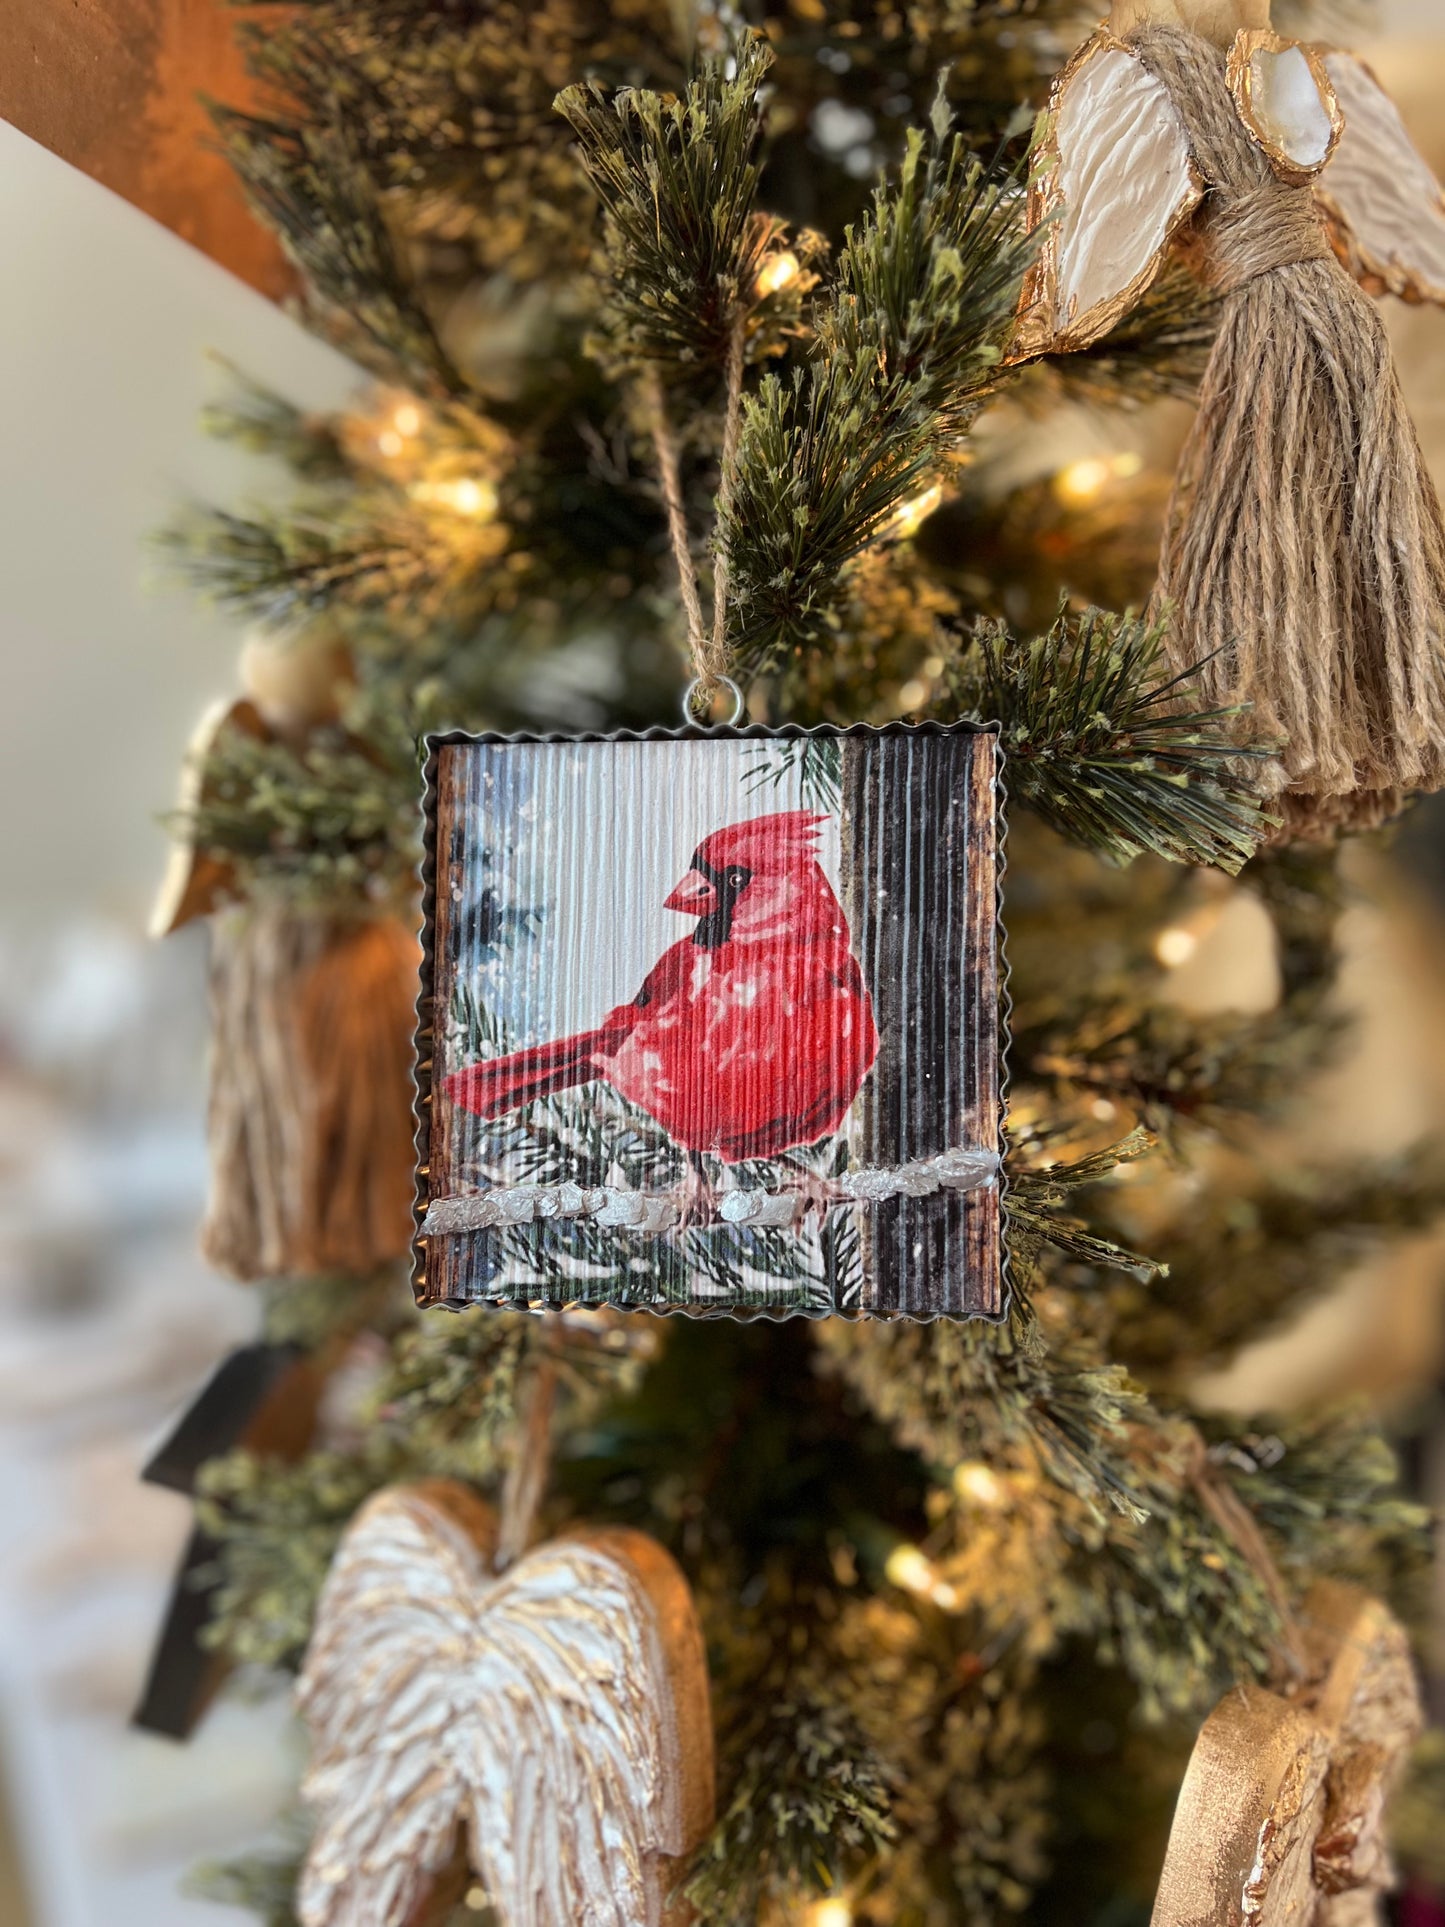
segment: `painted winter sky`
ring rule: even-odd
[[[471,854],[484,847],[491,859],[485,871],[471,864],[478,892],[489,886],[507,909],[541,912],[535,935],[520,934],[475,973],[472,984],[506,1026],[514,1046],[586,1030],[635,995],[647,973],[670,945],[691,934],[697,920],[662,907],[704,836],[726,825],[814,804],[805,802],[799,766],[778,770],[766,747],[744,741],[663,742],[479,746],[481,804],[468,831]],[[836,891],[839,880],[840,843],[836,818],[830,818],[819,835],[819,858]]]

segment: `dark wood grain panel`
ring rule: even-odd
[[[861,1099],[855,1162],[889,1168],[965,1145],[998,1149],[995,738],[984,733],[850,736],[843,750],[843,806],[849,915],[860,960],[871,987],[880,1038],[879,1054]],[[864,1253],[863,1308],[876,1314],[915,1317],[996,1315],[1002,1302],[996,1190],[891,1199],[858,1213]]]

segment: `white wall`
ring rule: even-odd
[[[197,931],[154,947],[140,935],[166,850],[156,816],[170,806],[183,750],[199,711],[232,683],[238,630],[183,589],[148,590],[147,535],[187,496],[229,504],[281,480],[268,466],[201,437],[197,414],[220,380],[206,353],[216,349],[305,406],[340,404],[358,373],[289,318],[130,206],[0,122],[0,921],[0,1749],[14,1832],[30,1890],[31,1927],[220,1927],[239,1916],[180,1896],[184,1866],[265,1828],[291,1776],[281,1706],[221,1708],[187,1748],[125,1729],[190,1515],[184,1500],[136,1480],[149,1437],[196,1390],[220,1353],[255,1329],[256,1299],[206,1270],[194,1248],[203,1190],[204,953]]]
[[[52,919],[83,903],[139,924],[165,851],[154,817],[170,805],[176,770],[192,723],[207,699],[230,684],[236,627],[183,592],[146,590],[157,564],[144,553],[147,536],[186,494],[232,504],[263,472],[260,465],[199,435],[196,416],[219,380],[206,351],[222,352],[297,400],[324,407],[340,402],[356,378],[354,369],[267,302],[143,215],[8,126],[0,125],[0,592],[0,920]]]

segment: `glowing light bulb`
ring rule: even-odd
[[[959,1499],[990,1509],[1001,1507],[1007,1499],[1007,1486],[983,1461],[966,1461],[956,1467],[953,1476],[954,1489]]]
[[[1175,926],[1161,931],[1155,941],[1154,949],[1157,960],[1167,968],[1177,968],[1190,961],[1198,947],[1198,937],[1190,929]]]
[[[815,1903],[808,1911],[806,1917],[807,1927],[852,1927],[853,1913],[848,1901],[840,1897],[832,1897]]]
[[[410,491],[413,499],[424,504],[437,504],[457,514],[481,521],[491,520],[500,505],[496,488],[490,481],[467,477],[458,480],[434,483],[418,482]]]
[[[392,426],[396,434],[404,438],[411,438],[418,434],[421,426],[421,411],[415,404],[407,402],[398,406],[392,417]]]
[[[757,274],[755,286],[758,298],[765,298],[779,292],[796,280],[800,272],[800,264],[795,254],[788,249],[770,256],[764,261]]]
[[[1071,463],[1058,473],[1054,481],[1055,495],[1068,506],[1081,506],[1093,500],[1107,484],[1110,477],[1109,463],[1101,458],[1086,458]]]
[[[480,517],[494,513],[497,501],[495,489],[472,478],[464,478],[453,485],[448,499],[458,512],[469,516]]]
[[[893,1549],[885,1563],[885,1575],[891,1583],[946,1610],[953,1610],[960,1602],[956,1590],[939,1576],[937,1569],[919,1547],[901,1543]]]
[[[902,540],[911,538],[940,505],[943,495],[942,483],[936,483],[902,505],[887,526],[885,533],[891,537]]]
[[[926,1556],[918,1547],[901,1543],[891,1551],[885,1563],[885,1575],[892,1584],[918,1595],[926,1596],[931,1593],[935,1578],[933,1566]]]
[[[1094,500],[1111,481],[1128,479],[1142,471],[1144,465],[1143,458],[1137,451],[1126,451],[1111,457],[1089,457],[1070,463],[1055,475],[1053,486],[1056,496],[1065,506],[1082,507]]]

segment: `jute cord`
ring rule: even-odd
[[[1191,1487],[1205,1511],[1249,1566],[1272,1604],[1281,1626],[1282,1659],[1288,1671],[1300,1677],[1307,1667],[1304,1644],[1283,1579],[1251,1509],[1241,1499],[1211,1461],[1204,1440],[1196,1433],[1191,1442],[1188,1476]]]
[[[741,429],[741,407],[745,360],[745,320],[739,315],[731,333],[726,378],[726,400],[717,510],[718,537],[714,573],[714,617],[712,639],[712,658],[717,667],[714,673],[721,677],[727,667],[726,618],[729,583],[729,561],[724,532],[732,500],[734,476]],[[694,661],[695,674],[701,677],[707,673],[702,663]]]
[[[413,1154],[411,1067],[417,949],[415,937],[399,919],[337,917],[269,904],[213,920],[210,982],[213,1040],[208,1130],[213,1182],[201,1241],[209,1261],[241,1278],[336,1271],[364,1274],[404,1253],[409,1241]]]
[[[1176,671],[1202,664],[1197,687],[1211,704],[1249,699],[1254,731],[1285,744],[1275,775],[1286,835],[1322,835],[1382,820],[1406,789],[1445,783],[1445,684],[1441,656],[1445,585],[1445,529],[1375,307],[1333,257],[1311,190],[1279,180],[1237,114],[1219,49],[1178,28],[1148,28],[1132,37],[1141,61],[1169,88],[1208,188],[1200,234],[1211,279],[1224,295],[1222,320],[1166,516],[1156,603],[1172,607],[1169,648]]]
[[[538,1359],[530,1375],[515,1432],[510,1459],[502,1493],[494,1566],[499,1572],[515,1562],[530,1546],[550,1473],[552,1450],[552,1422],[555,1405],[558,1370],[555,1360],[544,1352]]]
[[[661,380],[655,371],[650,371],[645,383],[651,432],[658,460],[664,505],[686,623],[688,643],[697,676],[704,677],[709,648],[695,566],[692,558],[680,474],[678,445],[667,411]]]
[[[688,530],[677,439],[668,412],[662,383],[657,371],[649,371],[644,382],[644,394],[659,471],[661,489],[684,615],[693,678],[688,698],[704,714],[709,701],[725,688],[736,689],[729,676],[730,656],[726,640],[728,565],[725,545],[720,538],[715,558],[713,622],[706,624]],[[718,502],[718,523],[723,524],[730,501],[741,424],[745,323],[740,316],[731,335],[727,365],[725,417]]]

